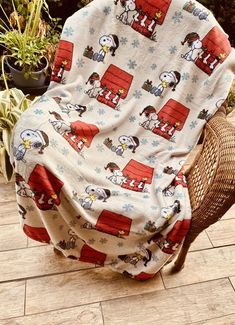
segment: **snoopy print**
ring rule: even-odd
[[[116,18],[126,25],[130,25],[132,20],[129,16],[131,16],[130,12],[131,13],[135,13],[134,12],[136,9],[136,5],[135,0],[116,0],[115,3],[115,5],[117,5],[119,1],[121,5],[123,9],[123,10],[121,14],[116,16]]]
[[[188,34],[187,34],[185,38],[181,43],[183,45],[187,44],[190,49],[188,52],[180,56],[183,58],[187,60],[187,61],[191,61],[195,62],[199,55],[203,53],[203,50],[205,50],[203,47],[201,39],[200,41],[200,37],[197,33],[193,32]]]
[[[97,52],[94,51],[93,47],[89,46],[86,47],[84,51],[83,56],[98,62],[104,62],[104,60],[107,54],[110,53],[114,57],[116,52],[119,47],[119,39],[117,35],[113,34],[108,34],[100,37],[99,42],[101,49]]]
[[[18,148],[14,148],[13,153],[16,160],[25,162],[24,158],[27,151],[28,150],[32,149],[36,149],[40,150],[38,152],[39,154],[43,154],[45,148],[49,146],[49,139],[47,135],[44,131],[27,129],[22,132],[21,131],[20,138],[21,138],[23,143],[19,144]]]
[[[79,203],[83,208],[90,211],[92,206],[96,200],[101,200],[102,202],[106,202],[107,200],[111,195],[111,194],[110,190],[107,189],[94,187],[93,185],[89,185],[85,190],[86,193],[86,197],[84,199],[80,198],[78,198],[78,195],[74,190],[73,195],[73,199]]]
[[[104,144],[110,149],[118,155],[123,157],[124,152],[128,150],[128,149],[132,151],[132,153],[135,153],[137,148],[139,147],[140,143],[138,138],[134,136],[129,136],[123,135],[118,138],[120,144],[116,146],[115,146],[110,138],[107,138],[104,140]]]

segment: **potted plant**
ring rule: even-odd
[[[45,0],[33,0],[27,2],[27,8],[26,17],[20,15],[16,9],[15,4],[16,0],[12,0],[13,13],[8,17],[1,5],[1,9],[8,23],[7,25],[2,19],[0,25],[0,45],[6,50],[2,58],[8,65],[15,85],[16,86],[22,89],[36,87],[41,87],[45,84],[46,74],[48,66],[48,60],[46,56],[50,47],[51,47],[50,40],[47,36],[47,25],[41,18],[42,10],[46,4]]]

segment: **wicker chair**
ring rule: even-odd
[[[179,252],[173,268],[171,272],[178,272],[183,268],[186,256],[191,244],[202,231],[214,223],[218,221],[235,202],[235,127],[226,120],[225,108],[222,106],[218,111],[207,123],[204,129],[204,135],[202,147],[190,168],[186,173],[192,210],[192,221],[190,229]]]

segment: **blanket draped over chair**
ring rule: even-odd
[[[133,278],[141,280],[153,277],[178,251],[190,227],[191,213],[190,201],[184,171],[184,163],[189,152],[195,147],[205,124],[225,100],[231,86],[235,64],[235,57],[227,36],[207,9],[195,1],[166,0],[94,0],[91,4],[80,10],[67,20],[62,33],[54,64],[51,83],[47,92],[30,108],[23,114],[14,131],[12,154],[16,172],[16,187],[18,206],[23,228],[26,235],[35,240],[52,244],[67,257],[102,266],[107,265],[116,271]]]

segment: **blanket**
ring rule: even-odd
[[[37,102],[24,113],[14,129],[12,156],[16,172],[16,192],[22,227],[26,235],[35,240],[51,244],[67,257],[101,266],[108,266],[113,270],[135,279],[142,280],[152,278],[179,250],[189,229],[192,214],[184,170],[184,163],[188,154],[196,145],[205,124],[217,110],[226,98],[232,83],[235,64],[234,53],[227,36],[209,11],[196,1],[174,0],[95,0],[66,20],[58,47],[49,89]]]

